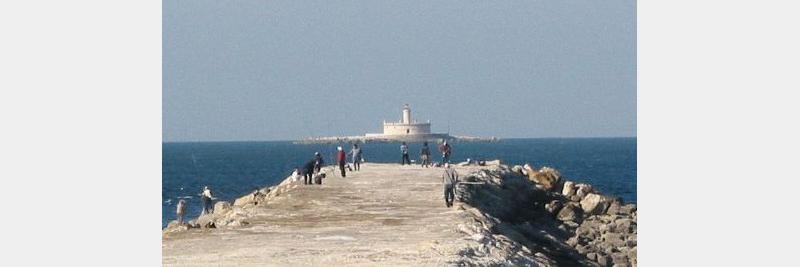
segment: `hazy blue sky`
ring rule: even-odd
[[[434,131],[463,135],[509,137],[599,137],[636,135],[636,28],[635,1],[217,1],[170,1],[163,1],[163,141],[292,140],[309,136],[354,135],[381,131],[382,120],[399,120],[402,105],[409,102],[416,120],[431,120]]]

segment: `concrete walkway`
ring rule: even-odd
[[[162,262],[165,266],[343,266],[434,266],[449,265],[458,258],[457,254],[463,246],[465,236],[457,231],[457,225],[469,219],[459,207],[445,208],[441,180],[442,168],[422,168],[418,165],[378,164],[363,164],[361,172],[348,172],[346,178],[339,177],[338,171],[328,176],[323,185],[303,185],[301,180],[294,183],[294,188],[263,205],[256,206],[247,226],[228,229],[200,230],[172,233],[163,237]],[[465,175],[470,169],[458,168],[459,173]]]

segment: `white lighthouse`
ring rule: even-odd
[[[405,104],[402,111],[402,123],[407,124],[411,124],[411,112],[410,108],[408,104]]]

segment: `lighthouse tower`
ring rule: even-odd
[[[410,124],[412,123],[411,118],[411,112],[410,108],[408,104],[405,104],[402,111],[402,123],[405,124]]]

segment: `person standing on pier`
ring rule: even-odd
[[[353,147],[349,153],[349,154],[353,155],[350,157],[352,157],[353,167],[355,171],[359,171],[360,169],[360,165],[362,158],[361,152],[362,154],[361,148],[359,148],[358,144],[353,144]]]
[[[314,169],[314,173],[316,173],[320,172],[321,168],[324,164],[324,161],[320,153],[319,152],[315,152],[315,159],[314,157],[315,162]]]
[[[211,214],[213,210],[212,201],[213,198],[211,190],[208,186],[204,186],[204,188],[201,194],[201,198],[203,205],[203,209],[201,215],[210,214]]]
[[[409,158],[408,151],[408,144],[407,146],[406,142],[402,142],[400,148],[402,155],[401,165],[408,163],[408,165],[411,165]]]
[[[446,140],[439,146],[439,150],[442,154],[442,163],[449,163],[450,157],[452,150],[451,146],[448,144]]]
[[[315,172],[316,163],[316,159],[312,159],[305,164],[301,170],[301,173],[304,177],[304,184],[307,185],[312,184],[312,179],[313,175]]]
[[[183,220],[186,208],[186,202],[184,199],[180,199],[177,204],[177,211],[176,209],[177,220],[179,224],[183,224],[184,222]]]
[[[426,167],[426,168],[430,166],[430,150],[428,146],[428,142],[426,140],[423,144],[420,155],[421,155],[421,166]]]
[[[346,154],[341,146],[340,145],[337,149],[336,160],[339,166],[340,172],[341,170],[341,175],[343,178],[346,177],[345,167],[346,161]]]
[[[452,207],[455,196],[455,186],[458,182],[458,174],[454,168],[451,168],[449,163],[444,163],[444,167],[445,169],[443,175],[442,175],[444,187],[444,197],[447,207]]]

